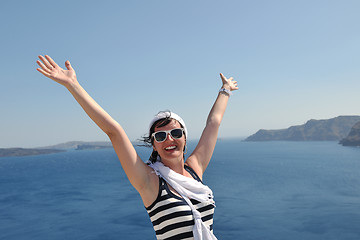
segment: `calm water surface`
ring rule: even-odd
[[[219,140],[212,161],[204,176],[204,182],[211,187],[215,194],[216,206],[214,225],[214,232],[218,239],[275,240],[331,239],[352,240],[360,240],[360,148],[343,147],[335,142],[244,142],[236,140]],[[112,148],[101,150],[75,151],[48,155],[21,157],[0,158],[0,239],[12,240],[33,239],[45,240],[75,239],[79,240],[96,239],[156,239],[151,223],[138,195],[129,183]],[[146,160],[151,150],[146,148],[137,148],[141,157]],[[194,145],[190,144],[189,153]]]

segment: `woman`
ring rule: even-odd
[[[212,219],[214,207],[211,190],[200,181],[208,165],[214,150],[220,124],[224,114],[231,91],[238,89],[236,81],[221,74],[222,85],[217,98],[210,112],[204,129],[198,144],[193,152],[185,161],[184,156],[186,149],[187,130],[184,121],[176,114],[169,112],[161,112],[150,122],[148,142],[152,143],[153,151],[148,164],[141,160],[122,127],[91,98],[78,82],[75,72],[69,61],[65,62],[66,70],[59,67],[48,55],[40,56],[37,62],[40,67],[38,71],[47,77],[66,87],[88,115],[109,137],[124,170],[132,185],[139,193],[152,221],[158,239],[216,239],[212,232]]]

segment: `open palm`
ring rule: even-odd
[[[37,62],[40,67],[41,68],[37,68],[38,71],[47,77],[59,83],[60,84],[65,86],[72,83],[76,82],[76,74],[69,61],[66,61],[65,64],[67,70],[63,69],[56,64],[50,56],[45,55],[45,57],[44,57],[40,55],[39,58],[41,61],[38,60]]]

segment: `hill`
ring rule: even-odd
[[[42,149],[16,148],[0,148],[0,157],[6,157],[23,156],[38,155],[54,153],[62,152],[65,150],[55,149]]]
[[[266,130],[262,129],[245,139],[245,141],[339,141],[347,136],[354,124],[360,121],[360,116],[339,116],[334,118],[322,120],[316,120],[312,119],[306,122],[305,124],[297,126],[292,126],[286,129],[272,130]]]
[[[54,153],[63,152],[71,149],[80,150],[98,149],[107,148],[112,148],[112,146],[111,142],[92,142],[74,141],[70,141],[72,142],[68,142],[50,146],[34,148],[0,148],[0,157],[8,157],[25,156],[38,155]]]

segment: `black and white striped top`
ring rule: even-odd
[[[194,218],[191,209],[183,198],[171,192],[165,180],[159,177],[159,194],[153,204],[146,208],[155,231],[158,240],[193,239],[193,234]],[[190,199],[195,208],[201,213],[202,220],[210,229],[212,232],[213,224],[214,207],[212,204],[202,203],[196,200]],[[185,169],[197,180],[201,182],[200,178],[196,174],[191,168],[185,165]]]

